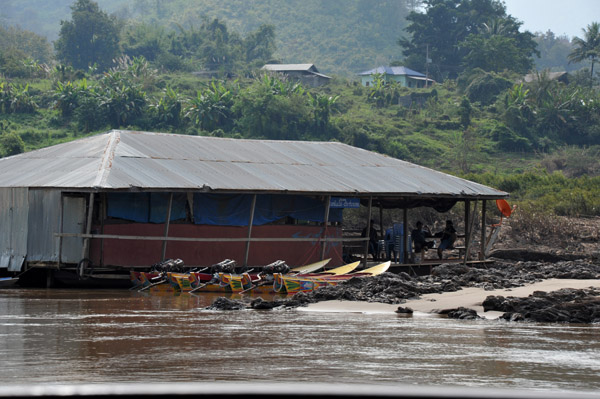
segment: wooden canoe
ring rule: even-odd
[[[347,274],[326,276],[328,275],[310,276],[294,276],[290,275],[274,274],[274,289],[279,292],[283,292],[283,290],[289,294],[294,294],[298,292],[309,292],[324,286],[336,285],[344,281],[346,281],[354,277],[370,277],[384,273],[389,269],[392,262],[388,261],[367,269]]]
[[[323,268],[331,259],[331,258],[323,260],[311,264],[293,268],[289,271],[292,273],[311,273]]]

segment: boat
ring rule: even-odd
[[[272,288],[272,278],[268,278],[275,272],[290,273],[296,274],[303,273],[313,273],[318,270],[323,268],[331,259],[327,259],[290,269],[283,261],[279,260],[267,265],[253,267],[252,270],[257,269],[261,271],[257,273],[251,273],[247,272],[241,273],[229,272],[221,271],[213,274],[192,272],[190,273],[170,273],[169,280],[173,286],[177,285],[182,292],[212,292],[235,293],[241,293],[252,290],[255,293],[275,293]]]
[[[328,258],[311,264],[297,267],[290,270],[291,273],[311,273],[321,269],[332,259]]]
[[[19,280],[19,278],[17,277],[1,277],[0,280],[0,288],[7,288],[14,287]]]
[[[294,294],[300,292],[309,292],[322,287],[335,285],[348,280],[354,277],[370,277],[381,274],[387,271],[391,265],[391,261],[387,261],[374,266],[370,268],[346,274],[333,275],[301,276],[287,275],[278,273],[274,274],[274,290],[281,293]]]
[[[232,292],[239,293],[243,293],[251,291],[255,293],[270,294],[277,293],[273,287],[274,278],[272,278],[273,274],[264,274],[260,273],[254,276],[246,273],[240,274],[220,274],[219,279],[222,285],[228,287]],[[322,261],[301,267],[291,269],[292,273],[285,273],[285,275],[303,276],[308,277],[327,276],[340,275],[348,273],[354,270],[361,263],[358,261],[332,269],[319,272],[305,272],[311,270],[318,270],[329,262],[330,258]]]

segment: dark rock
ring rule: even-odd
[[[247,308],[247,304],[241,301],[233,300],[223,297],[219,297],[209,306],[204,309],[211,310],[241,310]]]
[[[262,298],[259,297],[255,299],[249,304],[252,309],[263,310],[269,310],[283,305],[283,301],[281,300],[267,301]]]
[[[413,314],[413,310],[412,309],[408,307],[404,307],[400,306],[400,308],[399,306],[395,312],[395,313],[404,314]]]
[[[447,314],[449,318],[468,320],[472,320],[481,319],[481,318],[477,313],[475,310],[462,307],[449,311]]]
[[[594,289],[563,289],[549,293],[538,291],[526,298],[522,298],[495,296],[489,296],[483,301],[484,310],[496,310],[505,312],[501,318],[512,321],[557,322],[582,323],[592,323],[600,320],[600,290]]]

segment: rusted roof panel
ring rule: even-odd
[[[320,142],[249,140],[124,131],[112,131],[107,133],[6,158],[0,159],[0,187],[35,187],[78,188],[105,190],[185,190],[313,193],[339,195],[432,196],[467,198],[505,198],[507,193],[414,164],[337,142]]]

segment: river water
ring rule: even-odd
[[[436,316],[407,317],[394,314],[329,313],[294,310],[257,311],[211,311],[203,310],[218,296],[205,294],[160,295],[120,290],[9,289],[0,291],[0,384],[71,384],[224,381],[397,384],[427,386],[452,386],[530,390],[597,392],[600,388],[600,326],[511,323],[492,320],[462,321]]]

